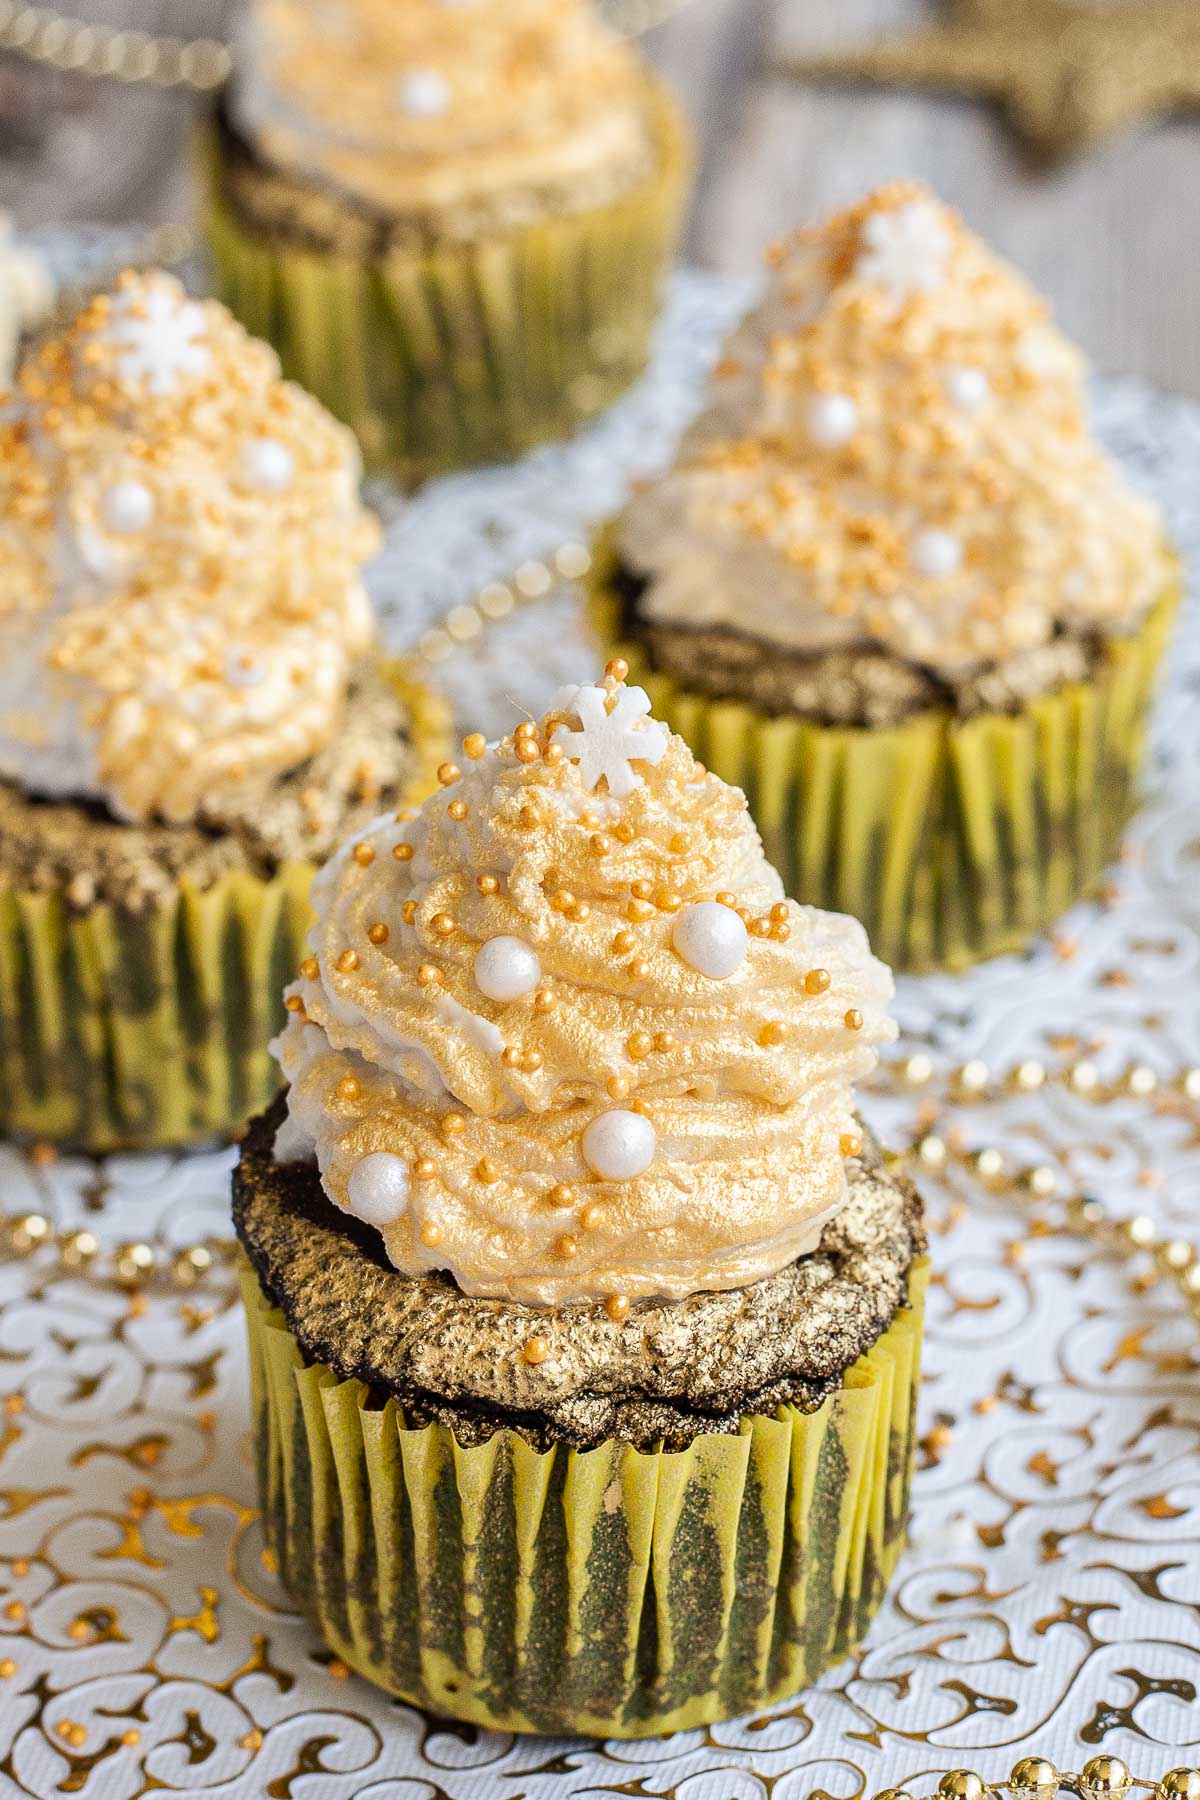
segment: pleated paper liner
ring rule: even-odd
[[[620,604],[608,587],[602,554],[592,594],[593,619],[604,641],[618,650],[649,694],[655,716],[666,721],[719,777],[744,789],[767,852],[792,896],[803,902],[856,916],[866,925],[875,954],[899,969],[956,968],[1024,947],[1075,903],[1098,890],[1135,809],[1149,705],[1179,596],[1166,595],[1134,636],[1110,640],[1090,681],[1063,686],[1010,714],[983,714],[966,720],[932,709],[895,728],[840,727],[768,714],[747,702],[709,699],[652,670],[640,645],[621,641]]]
[[[313,865],[293,861],[266,880],[244,871],[229,874],[202,890],[185,879],[168,902],[137,912],[102,903],[79,914],[60,893],[22,892],[0,885],[0,1133],[48,1141],[91,1152],[175,1146],[227,1136],[271,1099],[282,1079],[266,1045],[283,1022],[282,992],[303,957]],[[414,762],[405,798],[416,801],[429,792],[446,742],[443,705],[394,667],[391,672],[407,709]]]
[[[814,1414],[781,1405],[771,1417],[744,1417],[737,1434],[701,1435],[683,1452],[644,1452],[614,1441],[586,1453],[560,1447],[539,1453],[508,1428],[466,1450],[440,1424],[408,1429],[400,1405],[309,1361],[246,1264],[243,1273],[252,1376],[253,1425],[266,1539],[285,1585],[336,1654],[376,1685],[434,1712],[501,1729],[635,1738],[695,1727],[762,1707],[799,1691],[861,1641],[894,1569],[905,1535],[927,1267],[923,1258],[910,1271],[908,1302],[876,1345],[848,1371],[842,1386]]]
[[[477,241],[367,253],[320,248],[297,232],[286,202],[271,201],[269,184],[241,159],[235,164],[216,135],[209,150],[208,228],[222,298],[253,333],[275,344],[286,370],[356,431],[368,464],[412,484],[434,473],[516,454],[546,439],[567,435],[618,397],[642,373],[660,303],[663,277],[677,246],[690,176],[691,144],[676,104],[658,82],[647,80],[648,105],[656,152],[653,172],[628,192],[603,206],[549,217]],[[250,213],[238,204],[247,183],[255,190]]]

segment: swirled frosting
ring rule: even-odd
[[[649,583],[639,607],[649,620],[683,626],[725,626],[792,651],[881,649],[954,680],[994,666],[1048,642],[1060,630],[1106,633],[1132,629],[1172,578],[1159,513],[1133,494],[1088,432],[1082,358],[1053,325],[1045,303],[925,189],[898,184],[775,248],[766,298],[729,339],[714,375],[709,407],[687,437],[675,467],[633,500],[620,527],[621,554]]]
[[[393,214],[445,211],[532,189],[578,190],[581,204],[634,180],[647,164],[648,148],[641,67],[634,53],[601,21],[588,0],[387,0],[327,0],[318,8],[306,0],[258,0],[233,108],[240,128],[272,164],[326,181]]]
[[[68,329],[40,345],[24,363],[0,427],[0,774],[39,796],[97,798],[123,820],[189,822],[204,800],[254,778],[298,767],[333,739],[353,664],[372,641],[371,615],[359,575],[376,542],[376,525],[358,501],[359,458],[352,436],[300,389],[281,380],[275,352],[247,335],[220,304],[189,300],[172,276],[150,272],[124,275],[113,292],[92,297]]]
[[[416,815],[385,816],[328,864],[315,883],[311,955],[287,996],[291,1017],[276,1049],[291,1088],[277,1155],[283,1160],[314,1154],[329,1198],[381,1229],[390,1260],[406,1274],[448,1269],[464,1292],[550,1306],[605,1298],[619,1310],[632,1298],[735,1288],[758,1280],[812,1249],[847,1193],[844,1159],[858,1150],[851,1089],[893,1030],[884,1012],[892,984],[857,922],[785,901],[740,793],[700,768],[683,742],[650,719],[643,691],[619,684],[620,669],[602,684],[567,691],[547,717],[492,746],[468,737],[463,771],[445,768],[446,788]]]

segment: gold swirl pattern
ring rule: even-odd
[[[466,770],[443,769],[447,789],[414,816],[385,817],[323,870],[313,890],[317,921],[278,1052],[292,1089],[281,1155],[315,1152],[331,1199],[381,1227],[391,1261],[406,1273],[448,1268],[464,1291],[548,1306],[604,1298],[620,1309],[632,1298],[738,1287],[770,1274],[810,1248],[846,1193],[844,1158],[858,1150],[851,1085],[875,1066],[875,1046],[894,1035],[884,1010],[892,985],[856,922],[785,902],[740,794],[699,767],[682,741],[645,717],[646,697],[610,674],[602,686],[568,691],[554,710],[492,747],[466,738]]]
[[[377,542],[377,527],[358,501],[359,456],[352,436],[301,390],[282,380],[274,351],[249,337],[218,303],[191,301],[172,277],[155,271],[123,276],[113,292],[93,296],[66,331],[37,347],[24,363],[0,438],[0,772],[38,792],[96,795],[129,820],[191,821],[211,794],[299,765],[333,739],[353,663],[373,642],[371,615],[359,575]]]
[[[1172,576],[1158,508],[1134,495],[1090,434],[1081,357],[1049,320],[1047,305],[922,186],[901,183],[776,247],[768,296],[728,339],[713,378],[708,405],[671,472],[633,499],[621,527],[622,554],[651,581],[642,605],[650,620],[696,627],[723,626],[802,653],[873,647],[958,678],[1038,648],[1063,627],[1078,633],[1132,630]]]
[[[585,0],[476,0],[468,7],[441,4],[441,0],[340,0],[317,15],[306,0],[262,0],[255,11],[234,101],[238,122],[263,154],[278,166],[329,181],[395,216],[472,206],[547,188],[579,190],[582,204],[597,198],[596,182],[614,190],[638,178],[650,156],[640,60]],[[348,91],[356,98],[351,118],[344,102]]]

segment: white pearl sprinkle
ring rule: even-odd
[[[749,940],[746,926],[737,912],[720,902],[706,901],[688,906],[678,914],[672,932],[672,945],[682,960],[699,973],[715,980],[726,979],[740,967],[747,954]]]
[[[135,534],[145,530],[154,518],[156,507],[153,492],[143,483],[136,480],[125,480],[115,484],[105,492],[102,502],[104,521],[111,530],[120,534]]]
[[[437,71],[430,69],[411,69],[401,77],[397,89],[399,106],[414,117],[433,118],[445,113],[450,103],[451,93],[449,82]]]
[[[983,370],[973,366],[957,365],[947,369],[945,373],[945,387],[948,398],[955,407],[966,412],[975,411],[987,401],[991,394],[991,384]]]
[[[241,459],[243,477],[249,485],[260,491],[272,493],[282,492],[290,486],[295,476],[295,460],[291,451],[279,441],[268,437],[258,437],[248,441],[243,447]]]
[[[653,1126],[643,1115],[627,1110],[615,1110],[599,1115],[584,1130],[581,1141],[581,1153],[592,1172],[604,1180],[628,1180],[642,1174],[653,1161],[657,1146],[657,1138]]]
[[[356,1164],[349,1176],[347,1192],[351,1212],[365,1223],[381,1230],[396,1222],[407,1210],[409,1191],[409,1172],[403,1160],[392,1153],[381,1151],[369,1154]]]
[[[911,558],[914,568],[921,574],[930,578],[946,577],[957,571],[961,564],[963,553],[961,543],[952,533],[936,528],[930,528],[917,533],[911,544]]]
[[[485,941],[476,954],[473,967],[475,985],[485,997],[501,1003],[514,1001],[536,989],[541,973],[539,958],[528,944],[515,936],[501,935]]]
[[[860,417],[858,405],[849,396],[838,393],[825,393],[817,396],[810,402],[807,413],[807,427],[810,438],[818,446],[832,448],[842,445],[850,439],[858,428]]]

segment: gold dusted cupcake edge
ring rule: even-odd
[[[136,912],[102,902],[78,912],[57,892],[26,892],[0,884],[0,1129],[5,1135],[50,1142],[93,1153],[174,1146],[228,1136],[271,1099],[283,1079],[266,1046],[283,1022],[282,991],[299,965],[311,916],[307,896],[315,867],[302,861],[286,863],[268,880],[239,870],[202,889],[184,880],[168,902]],[[387,669],[406,708],[412,740],[413,768],[403,799],[418,804],[436,785],[435,770],[446,750],[449,723],[443,703],[412,680],[397,663]]]
[[[1166,593],[1133,636],[1110,640],[1092,677],[1038,697],[1013,714],[987,713],[961,720],[947,711],[924,711],[898,727],[845,727],[770,715],[746,701],[712,699],[651,670],[641,645],[622,641],[620,606],[611,588],[612,544],[600,537],[589,577],[589,610],[603,643],[625,659],[650,696],[652,708],[719,777],[745,791],[768,853],[790,893],[804,903],[857,916],[867,928],[874,952],[898,970],[961,969],[985,958],[1022,949],[1075,903],[1097,892],[1134,812],[1150,701],[1180,595]]]
[[[441,1424],[409,1429],[395,1399],[379,1407],[364,1386],[311,1362],[243,1264],[252,1379],[253,1424],[266,1539],[285,1584],[338,1657],[378,1686],[433,1711],[498,1729],[636,1738],[699,1726],[761,1707],[800,1690],[862,1640],[904,1543],[927,1267],[923,1258],[910,1269],[908,1304],[815,1414],[782,1405],[772,1417],[745,1417],[737,1434],[699,1435],[685,1451],[645,1453],[615,1441],[591,1451],[535,1450],[508,1428],[465,1450]]]
[[[568,434],[623,393],[644,368],[666,271],[678,243],[692,162],[691,141],[677,105],[657,78],[647,77],[647,103],[657,153],[651,173],[608,204],[543,218],[475,241],[392,247],[373,255],[358,233],[352,249],[341,251],[289,234],[286,208],[275,231],[243,214],[215,134],[208,149],[208,231],[221,297],[251,332],[274,343],[287,374],[305,386],[356,431],[369,466],[412,483],[438,472],[519,453],[547,439]]]

